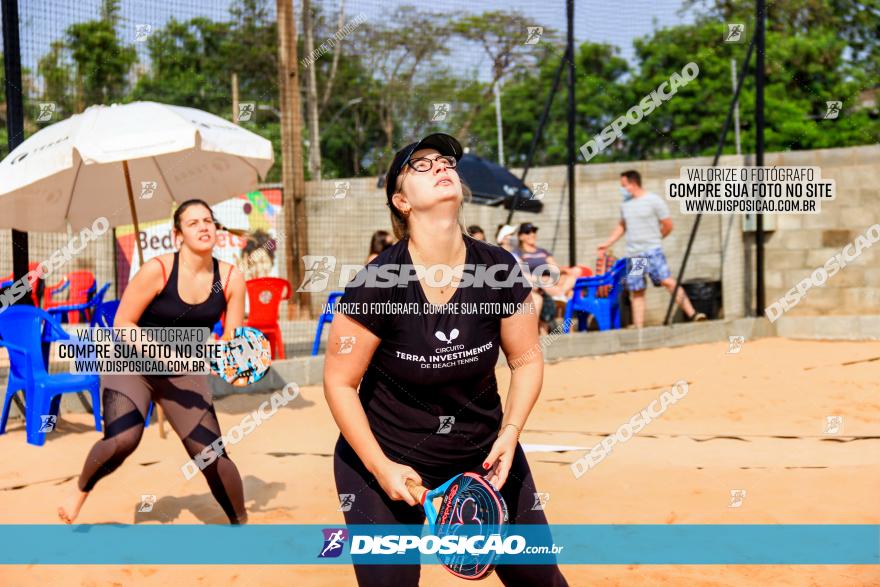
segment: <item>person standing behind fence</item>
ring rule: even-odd
[[[656,194],[645,190],[639,173],[633,169],[622,173],[620,177],[621,192],[624,198],[621,208],[621,219],[608,238],[597,247],[599,255],[604,255],[609,248],[626,233],[626,249],[627,261],[626,284],[631,294],[633,321],[637,329],[644,327],[646,274],[655,286],[662,286],[671,292],[676,288],[676,280],[672,276],[661,246],[662,239],[669,235],[673,227],[667,203]],[[706,316],[694,309],[686,293],[679,287],[675,301],[689,319],[695,321],[705,320]]]

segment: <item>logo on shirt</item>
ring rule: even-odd
[[[435,336],[441,341],[446,343],[450,343],[456,339],[460,334],[458,329],[454,328],[449,332],[448,336],[444,332],[440,331],[435,332]]]
[[[323,529],[324,541],[322,549],[317,558],[337,558],[342,554],[344,545],[348,537],[348,533],[346,529],[332,528],[334,529]]]
[[[438,434],[448,434],[451,430],[455,422],[455,416],[439,416],[440,424],[436,432]]]

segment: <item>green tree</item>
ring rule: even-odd
[[[223,55],[227,71],[237,73],[239,78],[239,93],[242,100],[249,100],[264,104],[277,104],[278,40],[276,23],[270,16],[268,0],[237,0],[230,8],[231,19],[228,46]]]
[[[384,23],[364,25],[353,35],[353,41],[367,71],[374,72],[375,83],[382,87],[379,91],[372,91],[367,94],[375,101],[368,106],[377,112],[384,139],[379,156],[379,169],[384,167],[390,158],[397,140],[405,134],[406,129],[400,126],[399,121],[413,116],[411,94],[413,87],[418,84],[422,76],[437,74],[439,61],[449,53],[447,46],[451,33],[448,17],[444,14],[426,12],[411,6],[399,6]],[[402,33],[398,23],[403,23],[418,34]]]
[[[789,36],[811,37],[818,31],[833,31],[845,43],[849,50],[843,55],[843,61],[852,67],[853,73],[876,86],[880,80],[880,4],[875,0],[776,0],[767,3],[767,30]],[[704,21],[753,23],[755,11],[754,0],[687,0],[682,11],[697,7],[700,19]]]
[[[56,103],[56,113],[55,120],[66,117],[73,112],[71,97],[73,93],[71,67],[66,55],[66,48],[63,41],[57,40],[51,43],[49,52],[39,60],[37,71],[44,81],[44,100]]]
[[[730,57],[737,58],[740,66],[746,50],[745,45],[719,43],[725,29],[724,23],[706,21],[661,30],[635,42],[639,71],[631,80],[632,106],[692,60],[700,67],[699,76],[637,124],[625,128],[621,158],[638,159],[708,155],[714,153],[722,125],[733,93],[730,78]],[[869,143],[877,140],[878,124],[867,111],[850,108],[860,89],[858,81],[849,74],[849,65],[844,58],[847,43],[833,31],[817,29],[808,36],[798,36],[771,30],[766,33],[765,148],[769,151],[778,151],[838,147]],[[754,143],[754,59],[740,99],[743,151],[752,150]],[[838,120],[825,120],[826,100],[843,100],[845,111]],[[724,153],[735,151],[731,132],[726,140]]]
[[[220,23],[201,17],[184,22],[171,19],[161,28],[148,37],[147,46],[151,64],[149,72],[138,80],[131,94],[132,100],[148,100],[202,109],[229,118],[231,114],[230,81],[230,59],[225,56],[231,52],[228,42],[230,31],[229,23]]]
[[[70,25],[66,32],[66,44],[76,65],[76,82],[80,99],[77,109],[93,104],[107,104],[125,98],[128,72],[137,59],[134,47],[124,46],[120,43],[111,20],[89,21]]]
[[[611,45],[586,42],[577,49],[575,61],[577,75],[575,87],[576,107],[576,146],[581,146],[614,118],[613,114],[631,104],[630,92],[623,80],[628,71],[627,62],[618,55],[618,50]],[[547,45],[536,68],[522,68],[505,84],[501,100],[502,106],[505,155],[509,165],[524,165],[563,53],[565,48]],[[564,164],[567,160],[567,109],[566,66],[553,102],[541,140],[536,149],[533,166]],[[479,138],[475,152],[492,159],[497,151],[497,135],[494,109],[486,109],[476,118],[473,134]]]
[[[534,65],[534,54],[530,47],[524,44],[527,37],[527,27],[533,22],[518,12],[487,11],[481,14],[464,16],[455,21],[452,26],[452,32],[460,38],[479,45],[491,63],[491,77],[488,83],[483,85],[482,92],[470,102],[470,106],[458,133],[462,141],[466,141],[474,120],[486,104],[492,104],[494,84],[500,82],[512,70]]]

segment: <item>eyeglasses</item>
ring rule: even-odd
[[[439,156],[434,159],[423,157],[408,160],[407,165],[412,169],[418,172],[426,172],[432,169],[435,162],[442,162],[446,168],[452,169],[456,168],[457,162],[455,158],[451,156]]]

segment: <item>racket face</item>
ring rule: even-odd
[[[498,533],[508,521],[508,512],[507,507],[500,493],[482,476],[470,472],[457,476],[446,489],[436,519],[435,532],[438,536],[483,534],[479,528],[492,528],[491,533]],[[495,568],[493,552],[480,555],[462,554],[438,555],[444,566],[452,573],[460,578],[472,580],[482,579],[490,575]]]
[[[265,336],[258,330],[250,327],[237,327],[234,332],[234,339],[220,343],[221,347],[217,358],[211,360],[211,370],[226,381],[237,387],[243,387],[259,381],[266,373],[271,365],[271,351],[269,343]]]

